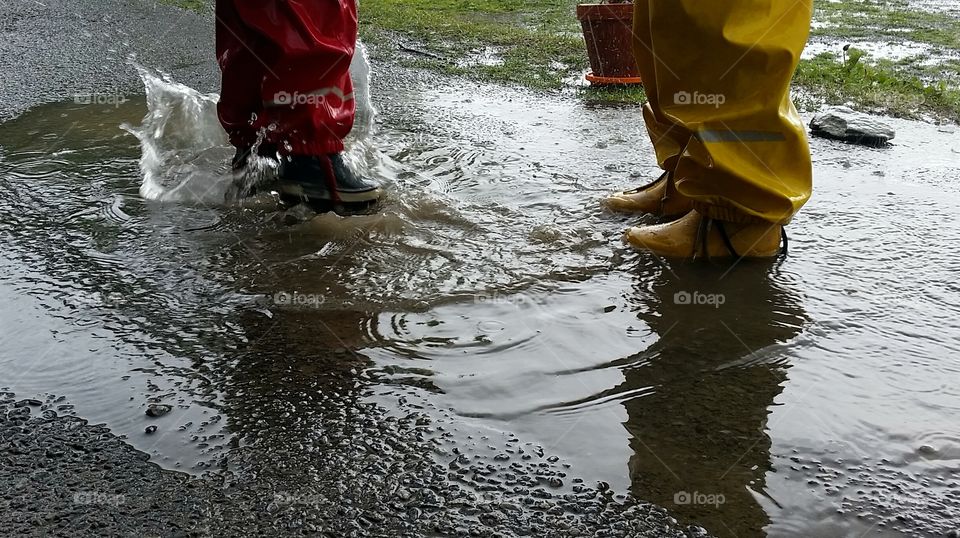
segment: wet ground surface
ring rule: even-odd
[[[233,447],[234,466],[246,471],[209,474],[204,480],[162,469],[105,427],[57,413],[38,400],[16,400],[11,393],[0,394],[0,442],[3,448],[1,508],[5,535],[12,536],[244,536],[285,535],[358,536],[546,536],[706,536],[701,529],[691,528],[682,533],[667,512],[652,505],[622,502],[611,491],[579,484],[561,496],[536,487],[534,495],[498,491],[488,485],[502,475],[487,470],[481,461],[442,464],[423,456],[450,442],[426,417],[389,415],[351,399],[332,401],[345,395],[317,385],[314,377],[310,386],[287,383],[283,387],[324,394],[294,447],[288,437],[249,448]],[[560,465],[540,459],[510,468],[514,481],[533,486],[541,476],[562,474]],[[490,443],[511,443],[507,438]]]
[[[817,13],[812,26],[815,30],[801,56],[807,60],[827,52],[840,60],[850,58],[844,47],[852,47],[864,54],[858,61],[870,64],[892,62],[901,73],[916,77],[927,84],[956,88],[960,83],[960,74],[957,67],[960,55],[955,47],[940,45],[929,42],[922,29],[937,31],[934,27],[905,24],[901,27],[881,24],[867,16],[857,23],[843,22],[843,17],[836,19],[828,11],[824,14]],[[913,13],[944,15],[960,19],[960,3],[953,0],[900,0],[893,2],[875,2],[864,0],[864,4],[874,5],[889,9],[891,14],[898,14],[907,18]],[[875,31],[860,34],[866,28]],[[821,7],[830,3],[816,4]],[[850,31],[855,35],[845,35]]]
[[[136,71],[123,68],[124,62],[132,55],[145,65],[162,66],[184,83],[208,91],[216,89],[220,76],[211,70],[213,38],[208,21],[191,13],[158,3],[135,0],[105,0],[94,4],[72,0],[41,2],[29,0],[0,0],[0,67],[4,73],[0,80],[0,119],[6,119],[38,103],[71,99],[107,100],[138,92],[140,84]]]
[[[0,297],[3,301],[0,373],[0,418],[4,524],[16,532],[150,533],[253,534],[282,530],[386,535],[439,533],[667,535],[693,523],[721,536],[940,536],[960,526],[960,432],[957,427],[960,334],[955,323],[960,297],[953,246],[960,237],[960,133],[954,128],[890,119],[899,132],[894,146],[874,149],[815,139],[816,195],[791,226],[792,254],[785,261],[716,266],[670,262],[631,252],[618,241],[624,227],[642,220],[604,213],[597,202],[608,191],[643,181],[655,172],[638,111],[376,66],[372,94],[380,113],[373,142],[354,146],[353,161],[389,185],[389,201],[374,215],[343,219],[329,215],[296,226],[284,223],[273,205],[221,205],[228,149],[216,132],[208,96],[153,78],[148,102],[136,71],[118,53],[74,73],[92,87],[78,89],[55,69],[38,78],[52,95],[120,95],[112,102],[66,100],[37,106],[0,126]],[[205,92],[212,82],[195,74],[215,69],[205,53],[176,65],[139,60]],[[8,113],[49,99],[5,78]],[[119,126],[126,123],[166,153],[167,158],[143,163],[140,141]],[[209,45],[209,23],[188,15],[173,33],[201,28],[199,45]],[[160,184],[143,199],[141,165],[157,174]],[[176,112],[161,131],[145,114],[166,107]],[[147,417],[150,404],[170,407],[161,417]],[[124,81],[101,91],[94,80]]]
[[[927,11],[945,13],[956,16],[960,16],[960,3],[956,0],[906,0],[906,4],[912,8]]]

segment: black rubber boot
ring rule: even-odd
[[[383,191],[379,186],[356,175],[345,163],[340,153],[316,156],[292,156],[282,159],[278,174],[278,189],[282,197],[288,200],[311,203],[329,203],[351,205],[367,205],[375,203],[383,197]]]

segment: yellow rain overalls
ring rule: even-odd
[[[636,0],[634,16],[634,51],[649,101],[643,115],[661,168],[673,172],[675,191],[693,200],[693,207],[706,217],[729,222],[765,222],[785,225],[810,197],[812,189],[812,166],[804,127],[789,94],[789,85],[808,37],[812,12],[812,0]]]

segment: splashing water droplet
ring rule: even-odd
[[[138,138],[141,146],[140,168],[143,178],[140,188],[140,195],[150,200],[215,204],[230,203],[249,192],[254,186],[273,180],[278,165],[276,152],[266,155],[257,155],[267,131],[275,134],[280,128],[274,121],[261,130],[242,173],[234,173],[228,165],[235,151],[219,121],[217,113],[218,93],[205,94],[172,80],[170,75],[149,70],[131,61],[144,83],[147,100],[147,112],[139,126],[124,124],[123,128]],[[343,154],[349,165],[360,174],[369,174],[381,160],[380,154],[372,145],[373,120],[375,113],[369,98],[369,64],[364,46],[359,43],[350,71],[354,79],[357,113],[354,129],[344,142],[348,150]],[[250,124],[259,122],[258,113],[250,113]],[[283,141],[282,146],[286,153],[293,149],[289,141]]]

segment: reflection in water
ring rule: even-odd
[[[660,338],[625,368],[623,390],[650,387],[649,393],[623,402],[629,418],[624,425],[631,435],[632,456],[629,463],[633,494],[668,507],[687,520],[698,521],[722,536],[758,536],[770,519],[754,497],[765,490],[764,475],[770,468],[770,440],[767,430],[767,417],[786,380],[788,364],[783,363],[777,347],[797,335],[806,321],[800,301],[774,280],[775,262],[744,262],[728,273],[726,266],[706,267],[699,264],[650,265],[641,269],[634,287],[638,315]],[[688,304],[697,301],[723,304]]]

